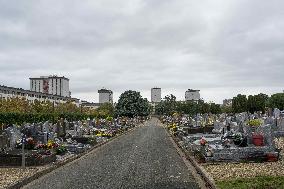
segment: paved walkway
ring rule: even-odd
[[[83,157],[78,160],[64,166],[46,175],[24,187],[29,189],[48,188],[55,189],[60,188],[72,189],[82,188],[117,189],[136,188],[151,189],[166,189],[185,188],[194,189],[198,187],[191,173],[187,168],[168,137],[165,130],[161,127],[156,125],[161,123],[157,119],[153,118],[143,126],[115,140]]]

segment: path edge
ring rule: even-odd
[[[197,183],[201,189],[218,189],[213,178],[208,174],[202,166],[198,164],[196,160],[190,154],[186,153],[184,149],[179,145],[175,139],[175,138],[176,137],[169,133],[164,124],[161,123],[162,126],[165,130],[173,145],[177,151],[177,152],[182,159],[189,170],[193,170],[194,171],[193,175],[197,182]]]

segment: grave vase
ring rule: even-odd
[[[259,134],[254,134],[252,135],[253,143],[255,146],[263,146],[264,139],[263,135]]]

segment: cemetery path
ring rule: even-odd
[[[129,188],[162,189],[187,188],[192,189],[199,188],[193,176],[184,163],[182,159],[178,154],[164,128],[156,125],[161,124],[157,119],[153,118],[143,126],[131,132],[116,139],[83,157],[56,170],[32,182],[23,188],[30,188],[28,189],[39,188],[50,188],[55,189],[60,188],[97,188],[104,189]]]

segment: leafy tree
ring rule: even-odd
[[[30,104],[31,112],[34,113],[53,113],[53,104],[49,101],[39,102],[41,101],[35,100],[34,101],[34,102]]]
[[[195,101],[187,101],[184,103],[180,103],[180,105],[178,105],[182,111],[182,113],[189,114],[187,115],[193,116],[200,112],[200,107],[199,107],[200,105]]]
[[[221,109],[222,113],[232,113],[233,111],[232,106],[224,105],[226,106],[221,106]]]
[[[210,111],[210,104],[203,101],[204,100],[199,100],[198,103],[198,108],[199,106],[198,110],[199,109],[198,113],[202,113],[203,114],[211,112]]]
[[[110,103],[106,103],[102,104],[98,109],[97,108],[98,114],[100,117],[104,117],[105,118],[109,116],[113,117],[114,115],[114,106]]]
[[[247,112],[248,108],[247,110],[247,100],[246,95],[244,95],[238,94],[237,97],[235,97],[233,98],[232,107],[234,113],[238,113]]]
[[[170,94],[170,95],[165,96],[163,100],[156,106],[156,114],[160,115],[164,114],[168,115],[172,115],[177,109],[178,102],[177,104],[176,99],[176,97],[174,95]]]
[[[262,111],[263,114],[265,111],[266,106],[268,98],[268,95],[260,93],[261,94],[256,95],[252,96],[254,95],[250,95],[248,96],[247,105],[248,110],[251,114],[252,113],[259,111]]]
[[[269,98],[268,103],[269,107],[272,108],[277,108],[281,110],[284,110],[284,93],[276,93],[278,94],[274,94]]]
[[[219,104],[211,103],[210,104],[210,112],[213,114],[218,114],[222,113],[222,110],[220,105]]]
[[[148,100],[142,97],[140,93],[140,92],[129,90],[121,94],[121,95],[115,108],[115,114],[118,116],[125,116],[129,117],[140,116],[146,116],[150,114],[150,106]]]
[[[55,112],[58,113],[81,113],[79,112],[83,113],[83,111],[80,111],[82,110],[70,101],[67,101],[69,102],[57,104],[55,107]]]

